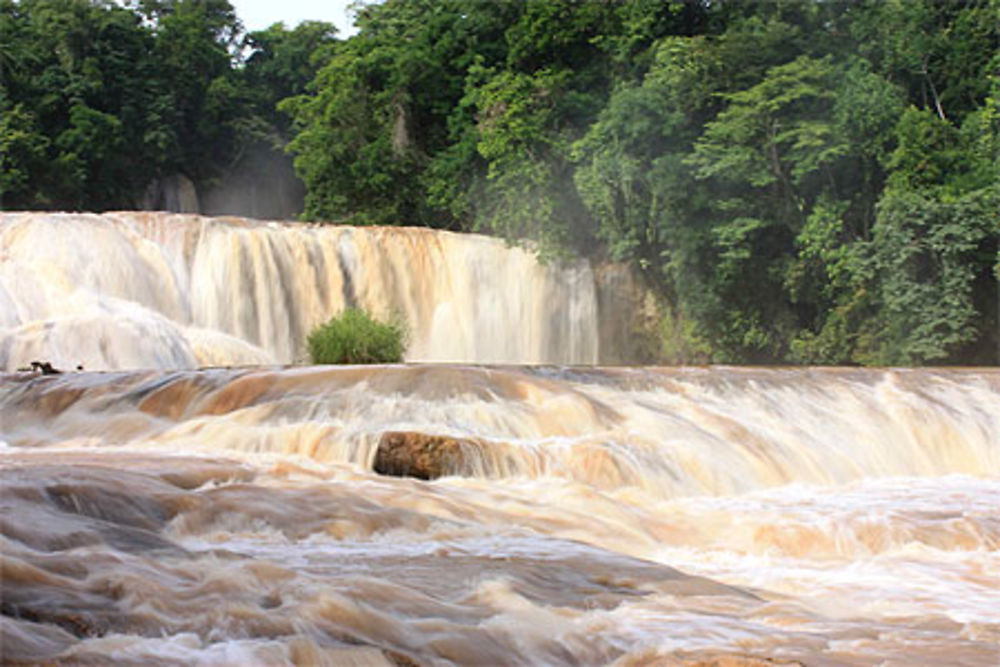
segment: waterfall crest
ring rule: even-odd
[[[585,260],[542,266],[531,252],[485,236],[412,228],[325,226],[158,213],[123,212],[103,214],[12,213],[0,216],[0,368],[12,369],[38,358],[70,369],[81,363],[88,369],[163,368],[293,362],[305,358],[304,339],[312,328],[349,306],[363,307],[378,317],[402,314],[410,329],[409,361],[439,361],[583,364],[598,362],[597,300],[593,272]]]

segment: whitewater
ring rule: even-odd
[[[616,341],[600,334],[600,281],[588,263],[539,265],[529,253],[491,239],[420,230],[326,228],[154,214],[6,214],[0,218],[0,427],[0,650],[6,664],[248,664],[995,665],[1000,656],[1000,370],[990,369],[657,368],[596,366]],[[301,366],[301,332],[348,304],[407,314],[414,334],[410,363],[375,367]],[[462,460],[450,473],[431,481],[378,475],[373,466],[384,433],[419,433],[462,441]],[[86,371],[47,376],[15,370],[35,358]]]
[[[306,334],[346,307],[360,307],[380,318],[401,316],[410,331],[407,361],[442,361],[586,364],[598,362],[597,286],[589,263],[581,261],[541,265],[532,252],[489,237],[416,228],[328,226],[154,213],[127,212],[103,214],[0,213],[0,366],[14,371],[17,364],[41,357],[61,367],[100,370],[120,368],[190,368],[202,366],[304,361]]]

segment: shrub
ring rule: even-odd
[[[406,336],[404,324],[399,319],[388,322],[377,321],[363,310],[351,308],[314,329],[306,339],[312,362],[318,364],[366,364],[402,362]]]

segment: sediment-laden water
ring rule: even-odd
[[[599,361],[598,285],[587,261],[539,263],[532,252],[489,237],[417,228],[326,226],[139,212],[98,214],[0,213],[0,369],[11,371],[33,360],[46,360],[62,368],[97,370],[128,368],[176,368],[303,361],[307,333],[348,306],[365,308],[379,318],[402,317],[409,332],[408,361],[435,361],[588,364]],[[622,346],[626,341],[607,340],[606,346]]]
[[[6,663],[129,664],[688,664],[734,656],[818,665],[996,665],[1000,654],[1000,370],[636,369],[426,365],[422,366],[266,368],[0,375],[0,470],[3,658]],[[461,439],[463,457],[452,473],[432,481],[378,476],[372,470],[380,437],[391,430]]]

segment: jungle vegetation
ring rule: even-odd
[[[545,260],[580,255],[632,262],[669,305],[661,326],[659,362],[848,364],[997,363],[1000,211],[1000,0],[490,0],[393,0],[356,6],[358,34],[340,41],[329,24],[276,25],[247,35],[226,0],[142,0],[128,5],[86,0],[0,0],[0,200],[5,208],[109,209],[132,206],[153,178],[182,172],[201,187],[236,167],[249,147],[262,144],[290,151],[306,191],[304,219],[357,224],[419,225],[492,234],[535,247]]]

